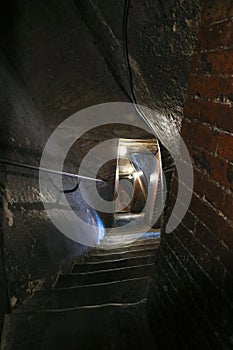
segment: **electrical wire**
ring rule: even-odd
[[[133,104],[136,111],[139,115],[149,127],[151,129],[152,133],[153,135],[155,130],[155,129],[153,125],[150,121],[145,115],[137,103],[137,99],[134,90],[133,77],[132,72],[129,55],[128,42],[128,25],[129,11],[131,3],[131,0],[125,0],[124,4],[123,19],[123,30],[122,34],[123,42],[123,48],[128,74],[129,82],[130,94],[130,98]],[[158,139],[158,150],[161,155],[160,147],[160,143]],[[162,162],[161,165],[162,167]]]
[[[144,114],[137,103],[137,99],[134,90],[133,77],[132,72],[129,55],[128,40],[128,24],[129,12],[131,4],[131,0],[125,0],[124,4],[123,19],[123,30],[122,34],[123,42],[123,48],[128,75],[130,92],[130,98],[133,104],[135,109],[138,114],[150,128],[152,132],[152,134],[155,134],[155,129],[153,125],[150,121]],[[158,151],[160,154],[160,167],[162,170],[162,162],[161,155],[160,142],[158,139]],[[161,181],[161,190],[163,194],[164,192],[164,186],[163,179],[160,173]]]
[[[105,180],[93,178],[81,175],[79,175],[71,173],[59,171],[38,166],[28,164],[17,162],[10,160],[0,158],[0,163],[7,165],[10,165],[25,168],[33,170],[35,170],[50,173],[64,176],[81,179],[84,179],[97,182],[105,182]]]
[[[122,34],[123,42],[123,49],[125,58],[129,81],[130,94],[129,95],[131,100],[134,104],[138,104],[137,103],[136,97],[134,93],[133,80],[131,67],[129,58],[128,39],[128,24],[129,10],[131,1],[129,0],[125,0],[124,4],[123,21],[123,30]]]
[[[133,77],[132,72],[129,55],[128,42],[128,23],[129,13],[131,2],[131,0],[125,0],[124,4],[123,19],[123,30],[122,34],[123,42],[123,48],[128,75],[130,92],[130,98],[133,104],[135,109],[140,116],[149,127],[152,131],[154,134],[154,129],[152,124],[140,109],[137,103],[137,99],[134,90]]]
[[[73,178],[80,180],[80,179],[84,179],[89,181],[93,181],[103,183],[107,182],[106,180],[98,179],[80,175],[75,174],[66,172],[63,172],[51,169],[41,167],[33,165],[17,162],[5,159],[0,158],[0,164],[8,165],[13,166],[24,168],[32,170],[40,171],[49,173],[57,175],[60,175]],[[60,191],[66,193],[71,193],[76,191],[77,190],[79,186],[79,182],[77,182],[77,183],[73,189],[64,190]]]

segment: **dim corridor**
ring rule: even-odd
[[[233,80],[233,0],[170,0],[164,1],[134,0],[13,0],[1,2],[0,43],[0,328],[2,336],[0,350],[183,350],[233,350]],[[161,223],[149,226],[151,231],[159,228],[160,238],[144,237],[124,246],[88,248],[91,243],[85,240],[93,227],[97,233],[89,236],[96,238],[94,245],[105,237],[108,243],[118,242],[113,228],[119,227],[121,234],[127,236],[127,223],[134,232],[146,232],[140,225],[144,218],[152,221],[157,203],[162,210]],[[52,146],[49,155],[49,163],[45,172],[46,186],[40,186],[41,161],[47,142],[56,129],[62,133],[56,144],[62,149],[64,131],[68,140],[74,133],[85,129],[70,148],[63,165],[61,183],[55,176],[61,153],[56,157]],[[97,209],[90,205],[95,193],[88,181],[88,198],[82,196],[77,175],[86,159],[90,160],[84,169],[88,178],[105,202],[117,201],[116,212],[104,211],[103,201]],[[75,216],[90,226],[85,230],[80,230],[68,220],[64,231],[59,229],[50,218],[63,218],[65,197]],[[87,131],[88,119],[77,119],[77,128],[60,128],[69,117],[99,108],[104,110],[110,104],[118,104],[110,113],[91,114],[93,122]],[[156,180],[155,171],[146,177],[147,169],[154,170],[148,164],[156,158],[161,172],[161,184],[166,193],[166,200],[160,200],[160,191],[151,191],[148,180]],[[190,181],[182,148],[183,141],[191,159],[194,182]],[[104,158],[111,150],[106,141],[118,140],[118,149],[111,161]],[[130,103],[134,114],[126,113],[127,124],[120,123],[123,115],[119,105]],[[128,201],[127,192],[119,185],[125,181],[133,188],[132,202]],[[148,144],[153,156],[142,160],[136,155],[143,153],[144,144]],[[133,117],[151,126],[151,131],[139,128]],[[168,224],[175,217],[177,226],[171,233]],[[75,232],[75,240],[67,238],[71,225]],[[101,146],[100,156],[86,157]],[[178,206],[186,216],[174,215]],[[148,216],[143,213],[144,207],[148,208]],[[128,237],[120,236],[121,243]]]

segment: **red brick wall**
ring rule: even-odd
[[[187,214],[182,223],[173,234],[164,235],[159,253],[154,279],[149,300],[149,309],[152,323],[158,343],[160,349],[233,349],[233,343],[233,1],[222,1],[205,1],[202,11],[197,46],[192,60],[189,84],[184,109],[184,118],[182,126],[182,136],[188,147],[194,164],[194,191],[190,207]],[[177,189],[177,179],[174,175],[170,199],[170,212],[175,201]]]

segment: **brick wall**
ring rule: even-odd
[[[164,234],[162,242],[149,298],[149,311],[152,326],[160,349],[233,349],[233,184],[233,1],[205,1],[202,11],[197,44],[192,61],[189,83],[184,110],[184,118],[182,128],[182,136],[188,147],[193,161],[195,178],[194,191],[190,207],[185,218],[176,231],[171,234]],[[174,174],[170,197],[170,213],[175,202],[177,190],[177,178]]]

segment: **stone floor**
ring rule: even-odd
[[[121,247],[117,246],[107,250],[103,249],[94,249],[73,266],[71,272],[64,275],[59,275],[52,290],[39,291],[22,306],[6,316],[2,339],[1,350],[23,350],[27,349],[36,350],[62,350],[66,347],[71,350],[78,349],[88,350],[101,349],[112,350],[135,349],[156,349],[155,342],[147,320],[146,305],[150,278],[154,265],[154,261],[159,241],[156,237],[146,237]]]

